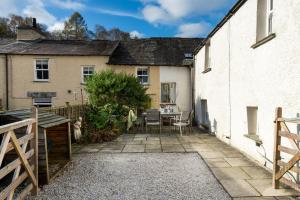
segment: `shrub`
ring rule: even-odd
[[[86,90],[88,94],[89,102],[89,107],[86,113],[86,118],[88,126],[88,132],[92,132],[91,137],[93,141],[101,141],[102,138],[113,133],[118,134],[126,128],[127,116],[130,109],[144,109],[148,107],[151,98],[146,94],[146,90],[133,75],[129,75],[122,73],[115,73],[112,69],[95,74],[86,81]],[[100,139],[98,135],[102,135]]]

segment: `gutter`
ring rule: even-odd
[[[9,84],[8,76],[9,72],[7,71],[9,70],[8,67],[8,54],[5,54],[5,74],[6,90],[6,110],[10,109],[9,108],[9,96],[8,91],[9,93],[9,89],[8,82]]]

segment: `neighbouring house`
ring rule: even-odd
[[[283,107],[283,116],[290,117],[300,117],[300,100],[299,96],[300,88],[300,0],[239,0],[224,18],[208,36],[204,44],[198,48],[195,57],[195,93],[196,117],[198,124],[207,127],[219,138],[237,148],[251,157],[270,167],[272,166],[273,154],[275,107]],[[294,133],[300,133],[299,126],[290,127]]]
[[[200,38],[159,38],[137,39],[126,41],[118,41],[96,40],[90,41],[60,40],[48,40],[33,28],[26,27],[21,29],[18,33],[17,41],[12,42],[4,40],[0,43],[0,98],[5,109],[12,109],[25,108],[33,105],[44,106],[64,106],[66,101],[72,104],[79,104],[87,101],[87,96],[84,90],[84,80],[95,72],[99,72],[106,69],[111,69],[117,72],[122,72],[132,74],[137,77],[144,86],[148,88],[147,92],[150,94],[152,100],[151,105],[155,108],[159,108],[161,104],[177,104],[182,110],[188,110],[192,108],[192,89],[191,76],[193,64],[193,53],[195,48],[204,40]]]

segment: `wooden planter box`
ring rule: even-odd
[[[66,165],[70,162],[71,158],[71,143],[70,124],[70,120],[65,118],[61,116],[50,113],[40,113],[38,116],[38,166],[38,174],[39,185],[49,184],[49,183],[58,173]],[[0,125],[2,125],[18,121],[25,119],[30,118],[31,112],[30,110],[19,110],[17,111],[11,111],[3,113],[0,113]]]

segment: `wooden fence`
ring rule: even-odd
[[[300,167],[295,166],[300,159],[300,150],[299,145],[300,139],[300,135],[291,132],[287,125],[289,123],[300,124],[300,118],[287,119],[282,117],[282,108],[277,108],[275,116],[275,133],[274,142],[273,175],[273,187],[278,190],[280,181],[281,182],[300,192],[300,186],[295,182],[288,179],[283,176],[290,172],[295,173],[299,175],[300,173]],[[282,161],[281,153],[285,153],[291,155],[291,158],[287,161]],[[283,140],[284,138],[288,140],[292,147],[283,146],[282,138]]]
[[[17,122],[2,126],[0,126],[0,138],[2,138],[0,149],[0,181],[2,189],[0,193],[0,200],[7,198],[9,200],[13,199],[15,191],[18,187],[18,194],[16,199],[23,199],[27,194],[31,192],[36,195],[38,191],[38,140],[37,115],[37,110],[38,109],[34,108],[32,118]],[[6,156],[13,150],[17,153],[17,158],[10,162],[3,162]],[[21,137],[17,138],[16,133],[20,134],[20,130],[22,130],[22,134]],[[8,182],[3,180],[9,178],[10,178]],[[10,175],[10,173],[12,177],[6,177]],[[7,182],[4,186],[2,185]]]
[[[83,117],[85,111],[86,105],[71,105],[68,103],[66,103],[66,106],[62,107],[53,107],[39,108],[39,112],[48,112],[56,114],[67,118],[71,120],[71,122],[75,122],[79,117]]]

